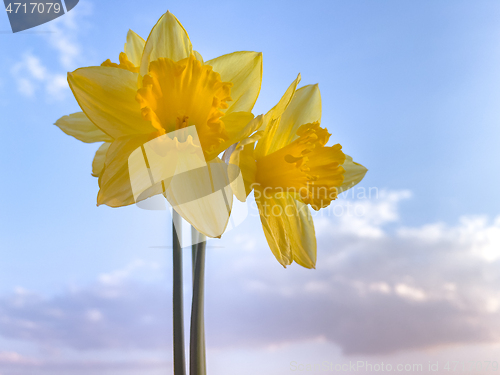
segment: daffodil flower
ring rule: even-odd
[[[262,54],[254,52],[235,52],[204,62],[200,54],[193,50],[188,34],[181,23],[168,11],[158,21],[144,44],[136,38],[126,45],[125,53],[120,54],[119,64],[106,60],[102,66],[81,68],[68,74],[68,81],[74,95],[87,118],[108,137],[96,156],[96,171],[102,166],[99,175],[99,191],[96,204],[120,207],[135,203],[128,167],[128,159],[131,153],[147,142],[165,134],[194,125],[197,131],[206,161],[219,163],[218,155],[231,145],[245,139],[259,127],[260,123],[251,112],[260,91],[262,75]],[[191,205],[187,211],[177,207],[178,212],[199,231],[210,237],[219,237],[227,226],[228,211],[221,210],[218,203],[209,199],[198,201],[198,206]],[[172,183],[164,194],[171,202],[185,187]],[[203,190],[201,179],[194,176],[189,183],[191,188]],[[224,215],[227,219],[221,220],[220,215]]]
[[[277,105],[264,116],[264,129],[239,143],[230,157],[230,163],[238,165],[242,169],[245,194],[236,197],[243,201],[253,189],[266,239],[277,260],[285,267],[294,261],[303,267],[314,268],[316,263],[316,253],[317,247],[314,226],[309,206],[316,210],[326,207],[337,197],[339,192],[346,190],[360,182],[368,170],[358,163],[354,163],[351,157],[343,153],[341,145],[326,146],[330,136],[326,129],[320,126],[321,116],[321,97],[318,85],[308,85],[296,90],[300,79],[300,74],[285,93]]]

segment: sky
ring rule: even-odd
[[[333,372],[335,365],[356,365],[358,374],[372,374],[375,366],[390,365],[393,371],[446,374],[455,369],[467,374],[473,360],[478,373],[491,373],[500,360],[500,200],[496,199],[500,177],[500,110],[500,3],[496,1],[390,1],[236,1],[201,2],[122,1],[118,4],[83,0],[66,15],[28,31],[12,34],[6,13],[0,16],[0,103],[2,144],[0,158],[2,208],[0,212],[0,375],[78,375],[155,375],[172,373],[171,286],[171,219],[168,211],[146,211],[134,206],[116,209],[96,205],[97,179],[91,176],[91,162],[98,145],[80,143],[53,125],[58,118],[80,110],[66,83],[66,73],[83,66],[99,65],[108,58],[117,62],[129,28],[145,38],[160,16],[169,9],[184,25],[196,50],[207,60],[239,49],[264,53],[263,89],[252,113],[261,114],[273,107],[300,71],[303,85],[319,82],[322,98],[322,124],[332,133],[331,140],[369,170],[363,182],[314,216],[318,245],[317,270],[306,270],[295,264],[284,269],[273,256],[266,242],[253,199],[249,199],[247,219],[220,239],[208,241],[206,281],[206,329],[208,373],[222,375],[272,375]],[[190,250],[185,248],[185,311],[190,309]]]

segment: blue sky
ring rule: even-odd
[[[66,72],[118,58],[129,28],[145,38],[159,17],[168,9],[185,25],[195,49],[207,59],[238,50],[263,51],[264,67],[262,91],[253,113],[261,114],[273,106],[300,71],[303,84],[319,83],[323,102],[322,124],[330,130],[332,140],[370,170],[358,188],[376,188],[379,193],[370,198],[342,197],[316,219],[319,249],[317,270],[282,269],[268,249],[253,205],[245,222],[218,241],[210,241],[207,263],[207,341],[209,345],[209,372],[221,374],[241,374],[288,374],[290,362],[307,363],[358,359],[399,363],[494,359],[500,337],[498,260],[500,256],[500,202],[496,197],[499,183],[500,95],[500,4],[496,1],[309,1],[195,2],[121,1],[119,8],[108,3],[83,0],[64,17],[26,32],[10,35],[7,14],[0,15],[0,101],[2,141],[0,157],[2,209],[0,219],[0,374],[77,374],[90,369],[97,374],[160,374],[170,370],[170,259],[168,247],[170,236],[169,213],[146,211],[133,207],[118,209],[96,206],[97,180],[90,175],[95,146],[73,140],[52,125],[59,117],[80,110],[65,81]],[[336,215],[334,209],[349,204],[359,207],[360,215]]]

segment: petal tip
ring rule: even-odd
[[[168,10],[167,11],[165,14],[165,16],[166,16],[175,20],[178,21],[174,14]]]
[[[135,36],[139,36],[138,34],[131,29],[129,29],[127,33],[127,37]]]

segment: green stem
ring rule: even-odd
[[[190,347],[190,375],[206,375],[205,339],[204,328],[204,286],[206,237],[200,233],[198,235],[199,242],[196,249],[193,283],[193,296],[191,316]]]
[[[197,251],[198,239],[199,232],[192,226],[191,225],[192,250],[192,281],[194,286],[195,266],[196,255]]]
[[[172,226],[173,248],[173,337],[174,351],[173,355],[174,359],[174,375],[186,375],[185,358],[183,308],[183,283],[182,260],[182,249],[181,245],[182,227],[182,219],[178,213],[172,208]]]

